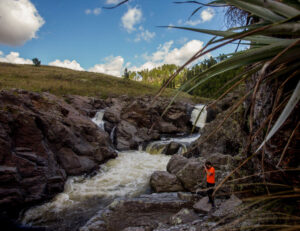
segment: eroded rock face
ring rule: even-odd
[[[161,115],[169,103],[169,100],[159,98],[153,104],[152,98],[148,97],[134,98],[126,98],[116,98],[111,100],[111,106],[105,111],[104,118],[110,125],[105,127],[110,131],[115,127],[114,142],[115,146],[119,150],[137,149],[140,144],[151,141],[160,139],[162,134],[169,134],[185,133],[191,130],[190,116],[192,107],[189,103],[174,103],[162,118]]]
[[[123,230],[130,227],[139,228],[143,227],[152,230],[158,227],[159,223],[168,223],[171,215],[175,214],[183,208],[191,208],[192,204],[189,202],[182,200],[178,198],[176,193],[158,193],[160,194],[142,195],[136,198],[129,199],[119,200],[114,201],[106,210],[102,210],[96,215],[88,221],[86,225],[81,228],[80,231],[89,231],[93,230],[102,231],[118,231]]]
[[[14,210],[52,197],[57,193],[63,190],[65,180],[68,175],[77,175],[90,172],[97,168],[99,164],[111,158],[116,157],[116,154],[111,145],[110,140],[107,134],[99,129],[89,118],[62,99],[47,93],[38,94],[15,89],[14,91],[4,91],[0,92],[0,180],[0,207]],[[85,113],[89,114],[88,108]]]

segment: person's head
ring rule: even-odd
[[[206,160],[205,165],[207,168],[211,168],[212,166],[211,162],[209,161],[207,161]]]

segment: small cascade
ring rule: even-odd
[[[197,106],[196,104],[192,112],[190,120],[194,126],[195,125],[197,127],[202,129],[205,125],[206,121],[207,113],[205,106],[206,105],[199,104]],[[201,115],[200,113],[201,111]]]
[[[69,177],[66,183],[64,192],[57,195],[52,201],[39,206],[34,207],[28,210],[24,215],[22,222],[26,224],[42,226],[43,225],[49,225],[57,230],[75,230],[75,229],[59,226],[59,222],[64,222],[64,225],[67,225],[64,219],[73,224],[81,220],[87,219],[102,207],[108,204],[114,199],[118,197],[131,197],[136,196],[144,192],[148,189],[150,176],[155,171],[160,171],[165,170],[170,157],[165,155],[154,155],[141,151],[125,151],[118,153],[118,158],[110,160],[105,164],[101,166],[101,170],[93,177],[80,176],[76,177]]]
[[[114,144],[114,139],[116,126],[115,125],[111,131],[110,136],[110,138],[112,143]]]
[[[200,137],[200,134],[194,134],[186,137],[174,138],[167,138],[157,141],[152,142],[148,144],[145,151],[152,154],[181,154],[186,152],[188,147]]]
[[[105,111],[106,110],[101,110],[97,112],[95,116],[92,120],[97,126],[103,130],[104,130],[104,126],[105,122],[104,123],[103,118]]]

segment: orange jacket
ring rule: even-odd
[[[214,167],[212,167],[206,170],[207,178],[207,183],[214,184],[215,184],[215,171]]]

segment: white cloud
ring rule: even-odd
[[[53,66],[62,67],[66,68],[80,71],[84,71],[84,70],[76,60],[71,60],[73,61],[67,60],[61,61],[57,59],[57,60],[54,61],[49,63],[48,65]]]
[[[0,0],[0,43],[10,45],[20,45],[33,38],[36,38],[36,33],[39,29],[44,23],[43,19],[38,13],[34,5],[28,0]]]
[[[146,61],[145,63],[138,67],[134,66],[129,69],[132,71],[139,71],[145,69],[149,69],[149,70],[160,66],[164,64],[174,64],[179,66],[182,65],[198,51],[203,47],[203,42],[198,40],[191,40],[179,48],[175,48],[171,49],[171,48],[174,43],[173,41],[169,41],[158,47],[156,52],[152,53],[151,55],[145,54],[143,56]]]
[[[154,38],[156,34],[155,32],[151,32],[147,30],[146,30],[141,26],[139,27],[140,33],[138,34],[137,35],[134,41],[137,42],[141,41],[142,40],[146,40],[144,41],[150,42],[150,40]]]
[[[33,64],[32,60],[28,59],[21,58],[19,53],[17,52],[10,52],[8,55],[4,56],[4,54],[1,50],[0,53],[0,62],[12,63],[17,64]]]
[[[141,22],[142,18],[142,11],[139,9],[135,7],[136,8],[129,8],[128,10],[123,16],[121,20],[122,20],[122,24],[125,29],[130,33],[135,30],[135,25]]]
[[[99,15],[101,12],[101,8],[96,8],[94,9],[87,9],[85,10],[85,14],[90,15],[90,14]]]
[[[120,77],[122,76],[124,67],[123,66],[124,62],[124,58],[120,56],[115,57],[111,56],[106,58],[105,59],[106,62],[103,64],[97,64],[93,67],[88,70],[92,72],[97,72],[115,76]]]
[[[209,21],[214,17],[215,13],[213,9],[212,8],[208,8],[204,10],[200,13],[200,18],[193,20],[189,20],[185,22],[184,22],[181,20],[178,21],[178,24],[184,24],[190,26],[195,26],[201,23],[203,23]]]
[[[209,21],[214,17],[215,13],[213,9],[211,8],[207,8],[207,9],[202,11],[201,14],[201,18],[203,22]]]
[[[121,2],[123,0],[106,0],[106,4],[117,4]]]

